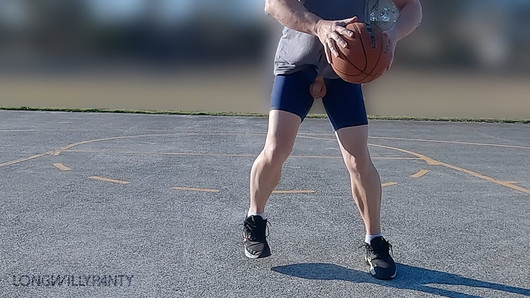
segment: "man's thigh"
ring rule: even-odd
[[[302,122],[307,115],[312,105],[314,100],[310,93],[309,87],[314,81],[317,75],[316,70],[312,67],[295,73],[284,75],[279,75],[275,77],[271,98],[270,110],[280,110],[292,113],[299,116]]]
[[[323,103],[331,123],[335,131],[336,131],[342,128],[364,125],[368,124],[368,122],[361,85],[348,83],[340,79],[326,79],[327,94],[323,97]]]

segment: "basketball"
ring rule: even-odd
[[[331,61],[331,65],[336,74],[344,80],[351,83],[361,84],[370,82],[381,76],[387,69],[392,59],[390,51],[390,43],[388,39],[378,27],[360,22],[347,24],[346,28],[355,33],[353,37],[343,35],[342,37],[348,44],[347,48],[337,46],[339,57],[332,56]]]

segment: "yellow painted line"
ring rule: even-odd
[[[410,154],[417,157],[430,165],[439,165],[463,172],[476,177],[528,194],[530,194],[530,190],[516,185],[510,181],[505,181],[499,180],[465,169],[449,164],[441,162],[421,154],[414,152],[394,147],[372,144],[367,145],[394,150]],[[171,136],[177,133],[173,133],[171,134],[154,134],[130,136],[124,136],[104,138],[84,141],[73,143],[62,147],[58,149],[39,154],[2,163],[0,163],[0,167],[8,166],[48,155],[58,155],[62,152],[77,146],[90,143],[97,142],[121,139],[126,139],[146,137]],[[491,146],[509,148],[526,149],[530,149],[528,146],[523,146],[496,144],[487,144],[466,142],[452,141],[427,140],[421,139],[394,138],[388,137],[369,137],[372,138],[404,140],[428,142],[472,145],[485,146]],[[309,136],[299,135],[300,138],[305,138],[327,140],[337,140],[334,138],[315,137]],[[178,133],[177,134],[195,135],[198,133]],[[121,183],[126,182],[127,185],[130,182],[122,181],[116,183]],[[231,133],[225,133],[228,135]]]
[[[479,178],[498,184],[512,189],[520,191],[527,194],[530,194],[530,189],[527,189],[510,183],[506,181],[503,181],[495,179],[491,177],[480,174],[473,171],[462,168],[449,164],[445,163],[441,163],[441,165],[445,166],[452,169],[463,172],[476,177]]]
[[[498,180],[488,176],[469,170],[453,165],[435,160],[431,158],[421,154],[411,151],[399,148],[387,146],[382,145],[370,144],[372,146],[394,150],[410,154],[418,157],[426,162],[430,165],[438,165],[442,166],[458,171],[465,173],[484,180],[491,182],[528,194],[530,194],[530,190],[507,182],[507,181]]]
[[[442,163],[438,161],[424,155],[418,153],[403,149],[399,148],[381,145],[373,144],[368,144],[371,146],[377,147],[394,150],[409,154],[415,156],[424,161],[428,164],[431,165],[441,165]]]
[[[91,179],[100,181],[109,182],[113,183],[127,185],[125,184],[130,184],[130,182],[121,180],[113,179],[104,177],[96,176],[92,176],[88,178]]]
[[[340,156],[327,156],[309,155],[303,156],[305,155],[291,155],[288,157],[293,158],[300,158],[317,159],[342,159],[342,157]]]
[[[219,153],[211,153],[189,152],[163,152],[141,151],[114,151],[106,149],[100,150],[95,150],[73,149],[69,149],[62,152],[69,152],[92,153],[103,153],[126,154],[135,154],[156,155],[160,155],[191,156],[202,156],[225,157],[256,157],[258,154],[241,154]]]
[[[438,143],[453,144],[465,145],[482,146],[486,146],[506,148],[523,149],[530,149],[530,146],[510,145],[505,144],[483,143],[468,142],[458,141],[446,141],[442,140],[420,139],[408,138],[392,137],[368,137],[371,139],[376,139],[399,140],[413,141],[424,142]]]
[[[313,190],[276,190],[271,193],[276,194],[307,194],[314,193],[317,191]]]
[[[33,155],[33,156],[21,158],[14,160],[2,163],[0,163],[0,167],[8,166],[11,165],[26,161],[27,161],[38,158],[48,155],[50,155],[54,152],[53,151],[49,151],[44,153]]]
[[[423,176],[429,172],[429,170],[425,170],[423,169],[418,172],[410,176],[410,177],[415,178],[419,178]]]
[[[172,135],[204,135],[204,133],[167,133],[165,134],[152,134],[129,136],[112,137],[89,140],[73,143],[62,147],[58,149],[39,154],[2,163],[0,163],[0,167],[8,166],[48,155],[59,155],[63,152],[80,145],[98,142],[121,139],[126,139],[146,137],[171,136]],[[412,141],[459,144],[483,146],[490,146],[507,148],[526,149],[530,149],[529,146],[506,145],[502,144],[478,143],[455,141],[447,141],[423,139],[417,139],[393,137],[368,137],[372,139],[407,140]],[[306,138],[337,141],[335,137],[323,137],[329,135],[327,134],[317,134],[299,133],[299,138]],[[215,131],[208,133],[206,135],[232,135],[239,134],[234,132]],[[252,135],[263,135],[265,133],[251,132]],[[322,137],[314,137],[317,135],[321,135]],[[241,154],[240,156],[250,156]],[[423,159],[430,164],[427,160],[430,159]],[[325,157],[317,157],[320,158],[327,158]],[[432,162],[431,158],[430,162]]]
[[[413,155],[426,162],[430,165],[437,165],[440,163],[439,162],[433,159],[421,154],[409,151],[402,149],[391,147],[381,145],[369,144],[367,145],[378,147],[395,150],[406,153],[412,155]],[[322,140],[333,140],[330,138],[313,137],[309,136],[298,136],[301,138],[317,139]]]
[[[437,165],[446,167],[455,170],[460,171],[478,178],[491,182],[528,194],[530,194],[530,189],[525,188],[509,183],[505,181],[495,179],[479,173],[472,171],[439,161],[419,153],[399,148],[388,146],[373,144],[369,143],[368,145],[370,146],[388,149],[397,151],[409,154],[415,156],[424,161],[430,165],[437,166]],[[530,147],[519,146],[503,145],[491,144],[469,143],[465,143],[472,145],[495,146],[511,148],[530,149]],[[298,136],[301,138],[317,139],[326,140],[333,140],[330,138],[325,138],[306,136]],[[446,142],[444,141],[438,141],[415,139],[410,139],[400,138],[403,140],[431,141],[434,142]],[[464,144],[464,142],[457,142],[460,144]]]
[[[414,157],[371,157],[372,160],[378,159],[381,160],[421,160],[420,158]]]
[[[382,183],[381,186],[384,187],[396,185],[399,183],[395,182],[385,182],[387,183]]]
[[[221,190],[213,189],[199,188],[181,187],[173,187],[171,188],[175,190],[188,191],[205,192],[215,193],[219,193],[220,191]]]
[[[61,163],[53,163],[53,165],[57,168],[62,171],[69,171],[72,169],[68,167]]]
[[[98,150],[94,149],[70,149],[62,151],[64,152],[96,153],[130,154],[160,155],[190,156],[202,156],[225,157],[255,157],[258,155],[254,153],[250,154],[221,153],[210,153],[188,152],[163,152],[141,151],[114,151],[107,149]],[[298,158],[321,159],[342,159],[342,156],[308,155],[290,155],[289,158]],[[375,156],[371,159],[394,160],[421,160],[420,158],[414,157],[390,156]]]
[[[96,139],[83,141],[70,144],[62,147],[57,150],[54,151],[54,155],[58,155],[63,151],[70,149],[77,146],[96,142],[108,141],[112,140],[127,139],[137,138],[148,137],[163,136],[167,136],[171,134],[146,134],[146,135],[124,136],[112,137]]]
[[[137,138],[146,137],[167,136],[172,134],[149,134],[147,135],[124,136],[96,139],[78,142],[67,145],[55,150],[53,150],[27,157],[21,158],[14,160],[2,163],[0,163],[0,167],[8,166],[11,165],[27,161],[49,155],[53,155],[56,156],[60,154],[64,151],[80,145],[85,144],[96,142],[106,141],[110,140],[123,139]]]

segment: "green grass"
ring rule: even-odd
[[[268,115],[264,113],[251,113],[229,112],[217,112],[195,111],[152,110],[116,109],[88,108],[68,108],[46,107],[14,107],[0,106],[0,110],[34,111],[57,111],[61,112],[114,113],[148,114],[182,115],[197,115],[220,116],[233,116],[256,117],[265,117]],[[419,121],[432,121],[455,122],[470,122],[493,123],[511,123],[530,124],[530,119],[510,119],[476,118],[460,118],[438,117],[422,117],[400,116],[391,116],[371,115],[368,119],[377,120],[396,120]],[[319,119],[328,117],[324,114],[310,114],[307,118],[315,118]]]

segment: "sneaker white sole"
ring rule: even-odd
[[[366,263],[370,266],[370,273],[374,278],[378,278],[374,276],[376,275],[375,269],[371,261],[371,260],[366,257],[365,258]],[[397,270],[396,270],[393,275],[391,275],[389,279],[394,279],[397,275]]]
[[[255,259],[259,258],[259,255],[254,255],[249,252],[245,249],[244,248],[245,256],[251,259]]]

